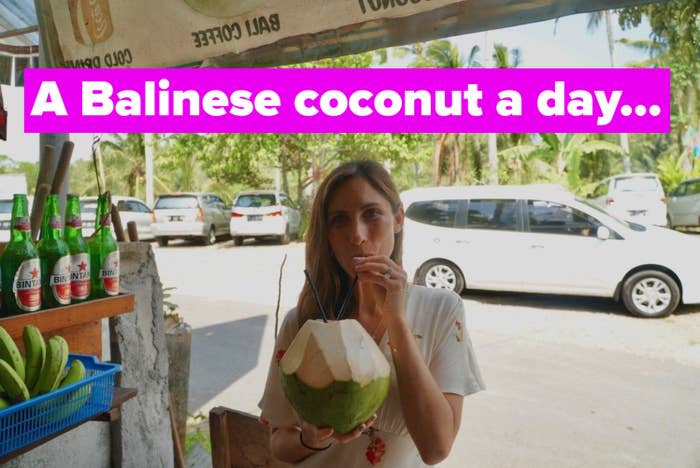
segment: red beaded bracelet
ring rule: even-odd
[[[317,448],[307,445],[303,440],[302,435],[302,431],[299,431],[299,440],[302,446],[310,450],[317,451],[322,451],[326,450],[331,447],[332,443],[325,447],[321,448]]]

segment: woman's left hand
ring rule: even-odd
[[[403,316],[405,308],[405,295],[407,287],[407,275],[403,268],[386,255],[376,255],[378,256],[358,257],[353,258],[355,270],[358,274],[360,282],[365,282],[377,285],[386,291],[385,300],[383,306],[383,311],[388,321],[398,318]]]

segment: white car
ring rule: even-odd
[[[590,197],[591,201],[614,216],[641,224],[667,226],[667,214],[666,197],[661,182],[655,173],[630,173],[609,177],[598,184]]]
[[[419,284],[461,292],[464,288],[475,289],[608,297],[621,300],[630,313],[643,317],[663,317],[674,311],[679,303],[700,303],[700,241],[697,237],[654,226],[645,226],[620,220],[564,190],[540,186],[473,186],[415,189],[401,194],[406,213],[404,249],[404,266],[410,278]]]
[[[284,244],[288,243],[292,237],[297,237],[299,232],[301,216],[298,207],[294,205],[285,193],[268,190],[241,191],[236,197],[231,210],[230,233],[236,245],[241,245],[245,238],[253,238],[274,237]]]
[[[127,236],[127,226],[128,222],[133,221],[136,223],[139,240],[152,240],[154,237],[152,230],[153,216],[151,209],[142,201],[137,198],[124,196],[111,196],[112,203],[116,205],[119,212],[123,228]],[[84,197],[80,199],[83,236],[87,238],[93,234],[95,229],[95,217],[97,205],[97,197]]]
[[[695,178],[683,182],[669,193],[668,208],[668,218],[669,226],[673,228],[678,226],[685,227],[696,227],[700,226],[700,178]]]
[[[13,195],[4,196],[4,195],[0,197],[0,243],[7,243],[10,239],[13,199]],[[31,212],[33,202],[33,196],[28,196],[28,207]]]

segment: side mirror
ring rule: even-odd
[[[606,240],[610,238],[611,233],[609,229],[607,227],[603,226],[599,226],[597,229],[596,234],[597,238],[601,240]]]

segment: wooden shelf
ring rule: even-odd
[[[68,341],[70,352],[93,355],[100,359],[102,358],[102,334],[101,319],[110,317],[134,311],[134,294],[121,294],[114,297],[92,300],[76,304],[8,317],[0,318],[0,326],[6,329],[21,349],[24,347],[21,338],[24,327],[29,324],[37,326],[46,340],[55,335],[61,335]]]
[[[110,409],[93,417],[93,418],[75,424],[13,452],[0,457],[0,464],[15,458],[59,436],[76,428],[77,427],[90,421],[107,421],[113,423],[119,421],[121,416],[121,406],[128,400],[137,396],[137,390],[133,388],[123,388],[117,387],[113,389],[112,405]],[[119,447],[112,447],[113,451]]]

